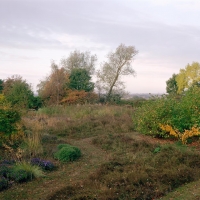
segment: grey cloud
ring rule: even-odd
[[[2,45],[15,45],[16,47],[25,46],[50,48],[49,46],[60,48],[64,46],[55,38],[50,37],[51,33],[78,35],[91,38],[95,42],[109,44],[113,46],[122,42],[128,44],[137,46],[144,51],[148,51],[160,54],[162,52],[171,56],[175,55],[178,52],[183,54],[188,52],[192,54],[195,52],[189,47],[198,48],[199,44],[199,40],[194,40],[194,36],[198,34],[199,30],[194,30],[193,32],[185,27],[168,25],[163,23],[157,22],[147,18],[144,13],[139,12],[133,9],[127,8],[117,1],[105,2],[107,1],[7,1],[3,1],[4,5],[0,7],[0,16],[3,20],[4,30],[1,25],[0,31],[2,36],[0,42]]]

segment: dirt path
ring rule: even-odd
[[[92,173],[95,169],[99,167],[99,165],[107,161],[110,157],[107,153],[91,144],[92,138],[87,138],[81,140],[75,141],[71,141],[71,145],[72,144],[80,148],[82,152],[82,158],[72,163],[59,165],[59,170],[48,173],[46,177],[26,183],[17,185],[11,188],[0,193],[0,199],[4,200],[8,200],[12,199],[17,200],[41,200],[48,199],[51,195],[60,190],[61,190],[68,185],[72,185],[78,181],[82,181]]]

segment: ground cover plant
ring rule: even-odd
[[[46,160],[42,160],[41,158],[32,158],[30,163],[33,165],[39,166],[40,167],[44,170],[49,170],[50,171],[54,169],[55,169],[55,165],[50,161]]]
[[[42,170],[39,166],[33,165],[29,162],[24,162],[26,161],[21,162],[17,162],[13,161],[4,160],[0,162],[0,178],[1,176],[0,185],[0,191],[9,187],[14,183],[12,182],[19,183],[26,182],[32,180],[32,179],[44,176],[44,174]]]
[[[18,182],[23,182],[29,180],[33,180],[31,179],[36,178],[44,176],[44,175],[40,167],[35,165],[31,165],[31,163],[22,161],[24,162],[19,162],[14,165],[11,169],[11,173],[9,175],[10,178],[13,179]]]

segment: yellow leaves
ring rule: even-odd
[[[185,68],[186,69],[180,69],[180,71],[178,75],[177,74],[176,79],[178,87],[178,92],[179,94],[183,92],[184,90],[189,88],[190,87],[195,83],[198,83],[200,80],[200,63],[196,62],[194,62],[190,65],[189,63]]]
[[[188,138],[195,136],[199,136],[200,134],[199,128],[194,127],[193,126],[191,130],[185,130],[185,131],[182,136],[182,142],[185,144],[186,143]]]
[[[182,133],[181,134],[178,130],[174,130],[170,125],[164,125],[160,124],[160,128],[164,131],[168,132],[169,134],[170,135],[178,138],[183,142],[181,143],[185,144],[187,143],[187,139],[190,138],[194,136],[198,136],[200,135],[200,131],[199,128],[195,127],[193,127],[189,130],[186,130]]]
[[[160,128],[164,131],[169,132],[169,134],[175,137],[179,138],[180,137],[180,133],[176,130],[175,130],[169,125],[164,125],[160,124]]]
[[[1,109],[5,110],[10,108],[10,105],[6,100],[5,96],[2,94],[0,94],[0,109]]]
[[[3,102],[5,100],[5,96],[2,94],[0,94],[0,102]]]

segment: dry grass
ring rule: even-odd
[[[33,126],[37,126],[40,131],[42,135],[52,134],[61,137],[76,138],[76,139],[89,137],[107,133],[124,132],[128,132],[133,130],[131,115],[133,111],[129,108],[116,106],[102,106],[98,105],[94,106],[95,105],[87,106],[84,105],[80,106],[59,107],[55,108],[45,108],[43,111],[42,109],[34,115],[28,116],[24,118],[25,124],[28,129],[32,129]]]

